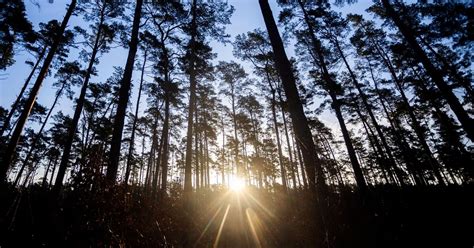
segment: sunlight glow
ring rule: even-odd
[[[220,237],[222,233],[223,228],[225,224],[230,207],[230,205],[227,205],[227,207],[221,223],[217,234],[216,239],[213,246],[215,248],[219,247],[218,246]]]
[[[251,229],[252,236],[254,240],[255,243],[255,247],[262,247],[262,246],[259,239],[256,228],[256,224],[259,224],[258,223],[258,218],[256,214],[251,208],[247,208],[245,211],[248,222]],[[254,225],[254,220],[256,223]]]
[[[245,181],[238,177],[233,177],[229,182],[229,186],[231,190],[237,193],[242,192],[245,187]]]

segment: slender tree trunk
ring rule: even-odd
[[[58,162],[59,158],[59,154],[56,158],[55,156],[55,159],[53,167],[50,178],[49,183],[50,188],[51,186],[52,185],[54,176]]]
[[[414,68],[411,68],[416,77],[419,79],[419,83],[416,84],[416,90],[420,92],[428,98],[427,100],[429,104],[434,110],[434,118],[437,119],[440,123],[444,123],[444,125],[448,128],[446,129],[451,131],[453,136],[458,137],[453,140],[448,141],[462,154],[466,153],[465,147],[461,144],[459,135],[458,135],[456,130],[458,129],[451,120],[445,112],[441,108],[444,106],[437,100],[437,94],[432,92],[433,91],[428,90],[425,80]],[[447,168],[446,168],[455,183],[455,179],[451,175],[451,171]],[[466,167],[467,171],[469,169]]]
[[[161,137],[157,151],[156,158],[155,157],[153,158],[155,166],[154,165],[155,169],[153,176],[152,187],[152,196],[155,197],[157,196],[157,192],[159,184],[159,175],[161,166],[160,165],[162,153],[163,143],[164,142],[163,135],[163,131],[162,133],[162,137]],[[155,155],[154,153],[153,157]]]
[[[443,70],[448,72],[451,77],[461,86],[465,89],[468,98],[473,105],[474,103],[474,87],[473,89],[472,81],[468,78],[463,78],[462,74],[460,73],[454,64],[449,61],[441,54],[434,49],[424,38],[420,37],[419,37],[421,41],[436,57],[440,62],[441,60],[442,68]]]
[[[423,130],[418,120],[415,115],[413,110],[403,89],[400,82],[396,77],[395,73],[392,73],[396,85],[402,97],[402,99],[407,109],[408,115],[412,123],[412,126],[420,142],[425,153],[432,170],[440,185],[446,185],[440,171],[440,165],[433,156],[430,148],[428,144]]]
[[[224,117],[224,113],[222,113],[221,121],[222,127],[222,157],[221,168],[222,184],[224,185],[226,184],[225,179],[225,128]]]
[[[95,39],[94,44],[86,73],[84,79],[79,98],[78,99],[73,118],[71,125],[68,130],[68,134],[64,148],[55,183],[53,190],[54,192],[59,193],[60,189],[61,189],[66,170],[69,162],[72,146],[83,108],[85,102],[86,94],[88,86],[93,70],[95,62],[99,49],[99,45],[101,37],[102,29],[101,27],[104,21],[104,16],[103,12],[105,8],[102,11],[99,23],[97,27],[97,33]]]
[[[315,145],[312,139],[312,135],[299,96],[296,82],[291,65],[286,55],[283,44],[269,5],[267,0],[259,0],[259,2],[264,20],[270,39],[273,48],[275,64],[281,79],[284,90],[288,100],[288,107],[294,128],[297,141],[301,149],[307,173],[309,184],[312,190],[318,190],[318,195],[322,200],[327,198],[327,187],[320,161],[316,153]]]
[[[299,5],[304,15],[304,19],[311,39],[312,47],[314,52],[317,56],[317,61],[314,63],[319,66],[321,70],[323,80],[326,82],[327,86],[325,87],[329,94],[332,100],[332,108],[335,110],[336,114],[346,146],[349,156],[354,172],[357,184],[361,192],[367,192],[367,185],[363,176],[361,168],[356,156],[354,148],[347,129],[345,125],[343,117],[341,111],[341,104],[336,95],[333,89],[336,88],[336,84],[331,77],[327,68],[323,52],[320,41],[316,38],[314,30],[309,18],[308,14],[305,9],[302,1],[298,0]]]
[[[117,98],[118,97],[114,96],[103,113],[99,118],[95,118],[100,121],[97,121],[99,122],[94,124],[96,125],[100,125],[105,123],[102,120],[106,119],[106,116],[108,119],[112,119],[114,111],[115,103]],[[94,140],[97,133],[94,131],[88,140],[88,144],[86,144],[86,149],[90,149],[93,144],[92,143]],[[109,113],[110,110],[110,113],[108,117],[107,116],[108,112]]]
[[[93,125],[95,112],[97,101],[98,101],[98,97],[96,97],[92,103],[92,109],[89,114],[87,122],[87,128],[83,144],[82,151],[86,151],[89,146],[90,137],[90,133],[92,125]],[[82,154],[83,157],[85,157],[85,154]],[[107,113],[107,110],[104,112]]]
[[[325,135],[321,134],[320,136],[322,137],[323,141],[324,144],[325,142],[327,149],[328,149],[331,156],[332,160],[336,166],[337,175],[339,178],[340,184],[342,185],[346,184],[344,182],[340,168],[333,150],[329,141]]]
[[[194,117],[193,116],[194,107],[196,100],[196,88],[197,84],[195,67],[196,53],[195,55],[196,45],[197,27],[196,14],[197,4],[197,0],[193,0],[192,7],[191,33],[191,37],[189,45],[191,50],[190,65],[188,69],[189,73],[190,89],[189,88],[190,94],[188,108],[187,128],[186,145],[185,166],[185,170],[184,191],[188,193],[192,192],[192,150]]]
[[[139,87],[137,101],[134,118],[133,120],[131,133],[129,149],[127,159],[125,175],[124,180],[124,184],[128,184],[131,169],[131,165],[133,157],[134,150],[135,134],[137,124],[139,108],[140,104],[141,95],[143,87],[145,69],[147,60],[147,50],[145,49],[143,62],[141,70],[140,82]]]
[[[113,134],[111,142],[110,155],[110,160],[108,165],[106,178],[110,184],[114,184],[116,179],[120,158],[120,154],[122,139],[122,134],[126,113],[126,109],[128,104],[130,88],[131,88],[131,81],[139,39],[139,32],[142,10],[143,0],[137,0],[135,8],[131,37],[129,44],[129,50],[122,80],[120,85],[118,105],[114,122]]]
[[[404,158],[405,162],[410,170],[414,172],[414,178],[417,178],[416,183],[420,182],[420,185],[425,185],[426,183],[421,170],[418,164],[419,160],[418,159],[407,142],[403,136],[402,138],[403,129],[402,131],[391,117],[387,108],[384,102],[383,97],[378,87],[377,81],[374,76],[372,68],[368,60],[369,71],[373,82],[375,87],[375,91],[378,96],[378,98],[386,116],[388,122],[391,128],[398,146],[402,151],[402,155]]]
[[[232,113],[232,117],[234,128],[235,149],[235,162],[237,173],[238,176],[242,176],[241,165],[239,162],[239,141],[237,131],[237,126],[235,100],[234,86],[232,84],[231,86],[231,103]]]
[[[280,103],[280,108],[282,115],[284,127],[284,131],[287,145],[291,170],[293,185],[293,186],[296,190],[296,179],[294,162],[292,154],[292,148],[291,150],[290,140],[288,132],[288,126],[283,105],[284,103],[280,88],[279,90],[278,88],[277,90]]]
[[[148,192],[149,188],[151,184],[152,173],[152,169],[155,162],[155,155],[156,147],[158,142],[157,131],[158,121],[157,116],[153,126],[152,143],[150,149],[148,162],[147,171],[145,177],[145,192],[149,193]]]
[[[321,232],[317,239],[324,245],[326,237],[331,237],[332,228],[328,228],[328,223],[325,222],[328,215],[328,188],[326,183],[321,161],[318,156],[316,149],[304,110],[301,102],[292,68],[285,51],[284,46],[270,8],[268,0],[259,0],[259,3],[269,37],[273,52],[273,57],[277,71],[280,76],[287,100],[288,108],[296,136],[297,143],[301,149],[303,158],[307,173],[310,188],[312,192],[316,193],[315,201],[318,207],[317,216],[319,220]]]
[[[166,192],[167,186],[168,167],[169,149],[169,137],[170,107],[170,103],[168,98],[166,99],[165,100],[165,115],[162,132],[163,132],[162,136],[163,144],[161,160],[162,172],[162,183],[161,188],[162,192]]]
[[[69,20],[76,6],[77,0],[72,0],[65,15],[52,45],[44,61],[40,71],[34,84],[30,91],[30,93],[23,110],[18,120],[18,122],[14,130],[4,154],[2,161],[0,161],[0,183],[6,181],[7,176],[7,172],[10,167],[15,155],[15,151],[17,147],[21,134],[35,102],[40,89],[48,71],[49,71],[49,67],[54,57],[62,39],[61,39],[63,35]]]
[[[361,190],[361,192],[365,192],[367,189],[367,185],[360,165],[358,160],[348,131],[343,118],[341,110],[341,105],[339,101],[335,95],[330,93],[332,100],[333,98],[332,106],[336,114],[336,117],[339,123],[342,135],[345,142],[348,154],[354,171],[357,184]]]
[[[209,148],[208,137],[206,131],[205,134],[205,142],[206,160],[206,170],[207,186],[209,189],[210,185],[210,163]]]
[[[198,135],[200,131],[198,128],[198,122],[199,124],[197,107],[197,103],[196,101],[195,108],[195,114],[194,133],[194,146],[195,166],[195,188],[198,189],[200,188],[200,176],[199,178],[200,172],[200,168],[199,161],[200,163],[199,152],[199,142],[198,144],[199,139]]]
[[[259,137],[258,124],[256,118],[253,113],[251,114],[253,121],[252,120],[253,125],[253,129],[254,135],[256,140],[254,145],[255,153],[256,158],[260,159],[261,157],[261,151]],[[255,166],[254,166],[256,173],[256,178],[258,186],[258,187],[262,187],[262,175],[260,167],[259,166],[261,165],[257,165]]]
[[[296,144],[293,146],[297,148],[296,149],[300,166],[301,168],[302,177],[305,190],[306,189],[308,189],[308,181],[306,176],[306,172],[304,162],[302,158],[302,155],[301,150],[299,146],[300,145],[295,142]]]
[[[0,131],[0,136],[1,138],[8,127],[9,129],[11,119],[16,111],[17,111],[18,105],[20,102],[29,84],[38,66],[42,60],[46,52],[48,46],[44,46],[38,57],[36,62],[33,67],[24,84],[20,92],[15,101],[11,107],[11,109],[8,114]]]
[[[144,135],[143,134],[142,141],[141,157],[140,162],[140,170],[139,172],[137,185],[140,186],[142,185],[143,177],[144,162],[143,160],[145,156],[145,140],[146,136]]]
[[[160,164],[162,168],[161,192],[162,194],[166,193],[167,185],[168,170],[169,148],[169,137],[170,115],[170,99],[172,92],[169,92],[168,86],[172,83],[170,77],[169,59],[168,50],[165,45],[165,41],[162,39],[161,49],[163,53],[161,60],[163,61],[164,69],[164,79],[166,88],[165,91],[165,116],[163,124],[162,137],[163,143],[161,160]]]
[[[444,186],[444,181],[439,171],[439,164],[434,158],[430,149],[426,141],[424,133],[419,122],[414,114],[413,110],[406,96],[402,87],[402,84],[396,73],[394,68],[389,58],[385,52],[378,44],[376,41],[373,41],[376,49],[384,64],[387,68],[396,86],[402,97],[402,99],[407,109],[408,115],[412,123],[412,126],[419,141],[422,146],[423,150],[434,173],[440,184]],[[373,74],[371,70],[372,77],[373,79]],[[370,67],[370,61],[369,64]]]
[[[376,157],[377,162],[382,172],[383,177],[387,184],[391,182],[388,178],[387,174],[389,174],[392,182],[396,182],[392,175],[390,171],[385,168],[385,163],[384,159],[387,159],[381,155],[383,151],[378,141],[373,132],[369,127],[361,113],[360,110],[356,110],[357,115],[358,114],[359,118],[362,123],[371,147]]]
[[[43,131],[59,99],[62,94],[63,89],[65,88],[66,82],[64,82],[58,91],[52,105],[49,110],[47,115],[42,124],[42,125],[32,141],[30,145],[30,148],[23,162],[22,166],[17,174],[17,176],[15,180],[14,185],[17,185],[18,182],[24,169],[29,162],[31,158],[32,154],[34,157],[34,151],[37,152],[35,150],[39,140],[41,139],[43,135]]]
[[[281,173],[282,180],[282,184],[285,191],[287,190],[288,186],[287,187],[286,174],[286,170],[284,166],[283,159],[281,144],[280,139],[280,134],[278,126],[277,118],[276,113],[276,96],[275,91],[276,90],[272,89],[272,95],[271,104],[272,116],[277,144],[278,156]]]
[[[417,41],[415,32],[402,20],[399,14],[394,10],[392,5],[389,2],[389,0],[381,0],[381,1],[386,13],[395,24],[417,57],[421,62],[425,68],[428,74],[439,89],[442,95],[446,100],[455,114],[464,130],[471,141],[474,141],[474,120],[469,115],[452,91],[451,87],[444,81],[442,74],[435,66],[428,57],[427,55]]]
[[[204,155],[203,150],[204,152],[203,145],[203,132],[202,130],[199,134],[199,148],[200,166],[200,176],[201,188],[205,188],[206,187],[205,174],[205,168]]]
[[[396,164],[394,157],[386,139],[376,118],[368,101],[367,97],[363,91],[359,83],[355,74],[352,70],[344,54],[337,38],[334,38],[334,43],[348,71],[353,83],[357,90],[364,106],[381,141],[386,153],[388,165],[395,171],[395,174],[402,187],[405,185],[402,173]],[[380,164],[380,166],[385,166],[384,164]]]
[[[53,159],[50,159],[48,163],[47,168],[45,170],[44,175],[42,181],[42,188],[45,188],[46,187],[47,177],[48,173],[52,163],[53,163]]]

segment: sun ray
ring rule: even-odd
[[[253,210],[249,208],[248,208],[245,210],[247,219],[249,223],[253,239],[254,239],[257,248],[258,247],[262,247],[254,224],[252,220],[252,218],[255,218],[258,223],[258,218]]]
[[[226,219],[230,208],[230,204],[228,204],[224,215],[221,223],[217,234],[216,239],[213,246],[214,248],[218,247],[219,240],[224,226],[225,224]]]
[[[269,214],[267,215],[273,218],[275,218],[275,215],[259,201],[251,194],[249,193],[250,194],[245,194],[251,199],[263,210],[264,210],[266,214]]]
[[[214,221],[214,220],[219,213],[220,213],[223,206],[224,205],[221,205],[211,218],[199,237],[196,241],[194,247],[196,247],[199,242],[205,234],[211,225]]]

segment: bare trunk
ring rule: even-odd
[[[439,89],[443,97],[445,98],[458,119],[467,135],[471,141],[474,141],[474,120],[469,115],[452,91],[451,87],[444,81],[442,74],[433,64],[419,44],[416,39],[416,36],[413,30],[403,21],[398,13],[394,10],[392,5],[389,2],[389,0],[381,0],[381,1],[386,13],[395,24],[417,57],[421,62],[425,68],[428,74]]]
[[[139,39],[139,31],[143,0],[137,0],[136,3],[133,23],[130,42],[129,43],[129,50],[122,80],[120,85],[118,105],[114,122],[113,134],[111,142],[110,155],[110,160],[108,165],[106,178],[110,184],[114,184],[116,179],[120,158],[120,154],[122,139],[122,134],[126,113],[126,109],[128,104],[130,88],[131,88],[131,81]]]
[[[46,117],[43,121],[42,125],[32,141],[30,145],[30,148],[23,162],[22,166],[17,174],[17,176],[15,180],[14,185],[18,185],[17,184],[25,167],[29,162],[31,158],[32,154],[34,157],[34,152],[36,153],[35,149],[38,142],[42,137],[43,135],[43,131],[59,99],[66,84],[66,82],[64,82],[59,90],[56,94],[55,100],[54,100],[52,105],[50,108]]]
[[[367,191],[367,185],[360,165],[358,160],[348,131],[343,118],[341,110],[340,103],[336,96],[334,95],[330,97],[333,99],[332,106],[336,114],[339,124],[343,138],[345,142],[348,154],[355,174],[355,178],[358,186],[361,190],[361,192]]]
[[[296,83],[291,65],[288,59],[280,36],[271,10],[267,0],[259,0],[262,13],[272,46],[274,54],[275,64],[281,79],[284,90],[288,100],[288,107],[294,128],[298,143],[301,149],[307,173],[309,184],[312,190],[318,190],[318,194],[321,200],[326,199],[327,193],[327,187],[319,158],[317,157],[315,145],[312,139],[312,135],[300,100]]]
[[[275,132],[276,139],[277,143],[277,147],[279,163],[281,172],[282,184],[285,191],[287,190],[286,174],[286,170],[283,163],[283,158],[281,144],[280,140],[280,136],[277,119],[276,112],[276,100],[275,91],[276,90],[272,89],[272,95],[271,104],[272,116]]]
[[[165,117],[163,125],[162,136],[163,143],[161,161],[160,163],[162,168],[162,181],[161,188],[162,192],[166,192],[167,186],[168,167],[169,149],[169,132],[170,106],[169,99],[165,99]]]
[[[334,42],[337,49],[351,77],[352,81],[358,92],[364,106],[371,120],[373,125],[375,128],[385,150],[387,157],[387,162],[390,167],[395,171],[395,174],[402,187],[405,185],[402,172],[400,170],[397,166],[390,147],[389,146],[386,139],[376,118],[368,101],[367,97],[361,88],[356,76],[352,70],[341,48],[337,38],[334,38]],[[384,167],[384,164],[380,164],[380,166]],[[383,155],[383,151],[379,148],[382,153]]]
[[[0,183],[6,181],[8,171],[14,158],[16,149],[22,132],[28,118],[30,114],[36,99],[45,77],[49,70],[49,67],[55,55],[61,41],[61,38],[65,30],[69,20],[76,6],[77,0],[72,0],[65,15],[62,22],[57,34],[51,47],[44,61],[35,83],[31,89],[29,96],[26,102],[23,110],[18,120],[18,122],[14,130],[4,154],[3,158],[0,165]]]
[[[8,114],[0,131],[0,136],[1,138],[8,127],[9,129],[11,119],[17,110],[18,105],[24,94],[39,64],[42,60],[46,52],[47,48],[47,46],[45,46],[40,53],[35,64],[34,65],[23,86],[20,92],[15,101],[11,107],[11,109]]]
[[[124,180],[124,184],[128,184],[131,168],[131,162],[133,158],[134,149],[135,135],[136,128],[140,103],[141,95],[143,87],[144,78],[145,70],[147,59],[147,49],[146,51],[145,49],[143,62],[141,70],[140,82],[139,87],[137,101],[134,118],[133,120],[131,134],[129,148],[127,159],[125,175]]]
[[[290,140],[288,130],[288,126],[286,118],[286,116],[283,105],[284,104],[282,95],[280,89],[277,89],[278,94],[280,103],[280,108],[283,120],[285,137],[286,139],[287,146],[289,157],[290,164],[291,168],[292,179],[293,183],[293,186],[296,190],[296,182],[295,165],[295,161],[293,160],[292,149],[290,144]]]
[[[184,191],[188,193],[192,192],[192,153],[193,131],[193,124],[194,119],[193,115],[194,107],[196,100],[196,88],[197,84],[195,66],[195,57],[196,41],[197,29],[196,16],[197,0],[193,0],[192,7],[191,36],[190,44],[191,54],[189,72],[190,90],[189,88],[190,94],[188,108],[187,128],[186,145],[184,185]]]
[[[99,48],[99,44],[101,36],[102,29],[101,27],[104,20],[104,16],[102,12],[101,18],[97,27],[98,32],[97,32],[91,56],[85,76],[83,84],[81,90],[80,95],[78,99],[71,125],[68,129],[68,134],[64,148],[55,183],[53,190],[56,194],[60,192],[67,167],[69,162],[72,145],[83,108],[85,101],[86,94],[88,86],[93,70],[94,65]]]

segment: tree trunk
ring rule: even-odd
[[[205,143],[206,161],[206,179],[207,179],[206,183],[208,188],[210,187],[210,163],[209,148],[208,137],[206,131],[205,133]]]
[[[136,128],[137,124],[139,108],[140,104],[141,95],[143,87],[144,78],[145,70],[147,59],[147,51],[145,48],[143,62],[141,70],[140,82],[139,87],[137,101],[134,118],[133,120],[131,134],[129,147],[127,159],[126,168],[124,180],[124,184],[128,184],[131,168],[131,161],[133,158],[134,149],[135,135]]]
[[[391,181],[396,183],[396,182],[392,175],[390,170],[385,168],[385,160],[386,158],[382,155],[383,151],[375,135],[364,118],[365,118],[360,111],[361,110],[356,109],[356,112],[359,117],[359,118],[362,123],[367,137],[370,145],[376,157],[377,162],[382,172],[383,177],[387,184],[391,182],[388,178],[387,174],[391,175],[390,176]]]
[[[152,173],[152,169],[155,162],[155,154],[157,143],[158,143],[157,138],[158,117],[156,116],[155,122],[154,122],[153,126],[152,143],[150,149],[148,162],[147,169],[145,177],[145,192],[149,193],[148,192],[149,188],[151,184]]]
[[[95,39],[94,44],[86,73],[84,79],[79,98],[78,97],[77,103],[71,125],[68,129],[68,134],[64,148],[55,183],[53,191],[57,193],[60,191],[67,167],[69,162],[72,145],[83,108],[85,101],[86,94],[88,86],[91,76],[93,72],[94,64],[99,50],[99,46],[101,35],[102,30],[101,26],[104,21],[104,16],[102,12],[99,23],[97,27],[97,33]]]
[[[43,63],[43,65],[33,86],[31,89],[29,96],[26,102],[23,110],[20,116],[11,138],[5,151],[4,150],[4,155],[0,165],[0,183],[5,182],[7,177],[7,172],[10,167],[15,155],[15,151],[19,141],[21,134],[35,102],[38,94],[43,82],[45,77],[49,70],[49,67],[55,55],[61,41],[62,36],[65,30],[69,20],[76,6],[77,0],[72,0],[65,15],[62,22],[57,34],[51,47]]]
[[[190,65],[189,69],[190,94],[188,108],[187,128],[186,145],[184,185],[184,190],[186,194],[192,192],[192,150],[194,117],[193,116],[194,107],[196,100],[196,89],[197,83],[195,67],[196,54],[195,53],[196,47],[197,25],[196,21],[197,15],[196,11],[197,5],[197,0],[193,0],[192,7],[191,34],[190,44],[189,45],[191,50]]]
[[[222,185],[224,185],[226,184],[225,179],[225,128],[224,117],[224,113],[222,113],[221,121],[222,127],[222,156],[221,165],[221,169]]]
[[[425,68],[428,74],[439,89],[442,95],[447,101],[470,140],[474,142],[474,120],[469,115],[452,91],[450,86],[444,81],[442,74],[435,66],[428,57],[417,41],[414,31],[401,19],[399,14],[394,10],[392,5],[389,2],[389,0],[381,0],[381,1],[386,13],[395,24],[417,57],[421,62]]]
[[[120,154],[122,138],[122,133],[124,125],[124,121],[126,116],[126,109],[128,104],[130,88],[131,88],[131,81],[139,39],[139,32],[143,1],[144,0],[137,0],[135,8],[131,37],[129,44],[129,50],[122,80],[120,85],[118,105],[114,122],[113,134],[111,142],[110,155],[110,159],[106,177],[109,184],[114,184],[116,179],[120,158]]]
[[[49,110],[47,115],[42,124],[42,125],[32,141],[30,145],[30,148],[23,162],[22,166],[19,171],[15,180],[14,185],[18,185],[17,184],[25,167],[28,163],[36,148],[37,142],[41,139],[43,135],[43,131],[59,99],[62,94],[63,89],[64,89],[67,82],[64,82],[61,87],[58,91],[52,105]]]
[[[286,170],[284,166],[283,159],[281,144],[280,140],[280,136],[277,119],[276,112],[276,96],[275,91],[272,87],[272,95],[271,104],[272,116],[277,144],[278,156],[281,173],[282,183],[284,190],[286,191],[288,187],[287,188],[286,174]]]
[[[161,161],[162,151],[164,139],[163,138],[163,131],[157,151],[156,157],[157,158],[153,157],[155,170],[153,176],[152,187],[152,191],[151,193],[152,197],[156,197],[159,184],[160,163]],[[152,155],[155,156],[155,154]]]
[[[329,94],[333,102],[332,106],[335,111],[347,149],[349,156],[354,172],[356,181],[359,188],[361,192],[367,192],[367,185],[363,176],[361,167],[358,161],[347,129],[345,125],[343,117],[341,111],[341,105],[333,89],[336,88],[336,83],[332,79],[327,68],[323,52],[320,41],[316,38],[314,30],[307,13],[301,0],[298,0],[299,5],[304,15],[304,19],[309,31],[310,36],[313,50],[316,54],[319,61],[315,61],[317,65],[319,64],[322,74],[323,80],[326,82],[327,86],[325,87]]]
[[[303,159],[302,160],[301,150],[299,146],[300,145],[295,142],[297,141],[294,141],[295,145],[294,146],[296,150],[297,154],[297,155],[301,169],[302,178],[304,187],[306,189],[308,189],[308,181],[306,175],[305,167]]]
[[[380,47],[376,41],[373,41],[378,54],[381,58],[384,64],[387,68],[396,86],[402,97],[404,104],[407,109],[408,115],[412,123],[412,127],[428,159],[428,163],[429,163],[436,177],[441,185],[445,184],[443,179],[439,171],[439,163],[435,160],[431,151],[426,141],[424,133],[418,120],[414,114],[413,110],[406,96],[402,87],[402,83],[398,77],[392,64],[389,57],[387,55],[384,50]],[[372,77],[373,79],[373,73],[371,68]],[[370,61],[369,64],[370,67]]]
[[[317,157],[315,145],[312,139],[312,135],[304,111],[303,106],[300,100],[297,87],[296,82],[291,65],[286,55],[283,44],[269,5],[267,0],[259,0],[259,2],[264,20],[270,39],[274,54],[275,64],[281,79],[284,90],[288,100],[288,107],[294,128],[297,141],[301,149],[309,183],[312,190],[318,190],[318,195],[321,200],[326,199],[327,193],[327,187],[319,158]]]
[[[163,194],[166,193],[167,185],[168,168],[169,150],[169,137],[170,115],[170,101],[171,93],[168,86],[172,83],[170,77],[169,59],[168,50],[165,44],[165,42],[162,38],[161,47],[163,53],[162,58],[164,70],[163,75],[164,73],[164,79],[166,87],[165,92],[165,116],[163,125],[162,136],[163,144],[162,151],[162,155],[160,164],[162,168],[161,193]]]
[[[204,155],[203,150],[204,152],[203,145],[203,132],[202,130],[199,134],[199,148],[200,166],[200,176],[201,188],[205,188],[206,187],[205,172],[205,166]]]
[[[399,129],[397,124],[392,119],[386,106],[384,102],[383,97],[378,87],[377,81],[374,76],[372,68],[368,60],[369,71],[373,82],[375,87],[375,91],[378,96],[378,99],[386,116],[388,122],[390,126],[395,137],[395,141],[402,151],[402,155],[408,168],[414,173],[414,178],[417,178],[416,183],[420,185],[425,185],[426,183],[421,170],[419,166],[419,161],[418,159],[405,139],[402,135],[403,131]]]
[[[375,116],[369,103],[367,97],[361,88],[361,87],[354,72],[352,70],[341,48],[337,38],[334,38],[334,43],[348,71],[353,83],[357,90],[364,106],[379,137],[385,150],[387,156],[387,160],[388,164],[395,172],[395,174],[402,187],[405,185],[404,179],[402,174],[397,166],[394,158],[390,148],[387,141]],[[381,167],[385,166],[384,164],[380,164]],[[379,150],[382,152],[384,150]]]
[[[234,87],[235,86],[231,85],[231,103],[232,113],[232,117],[234,128],[235,149],[235,162],[237,173],[238,176],[242,176],[241,165],[239,162],[239,141],[237,131],[236,109],[235,104],[235,98]]]
[[[165,101],[165,116],[163,125],[162,136],[163,144],[161,160],[160,165],[161,163],[162,171],[162,183],[161,188],[162,192],[166,192],[167,186],[168,165],[169,149],[169,131],[170,107],[170,103],[168,98],[166,98]]]
[[[419,37],[421,41],[435,56],[439,61],[441,61],[442,66],[442,70],[447,71],[451,78],[453,79],[461,86],[465,89],[467,95],[467,99],[473,104],[474,104],[474,91],[473,86],[471,82],[473,82],[468,78],[463,78],[462,74],[459,71],[454,64],[449,61],[441,54],[434,49],[424,38],[420,37]]]
[[[293,188],[297,189],[296,188],[296,181],[295,166],[295,162],[293,159],[293,155],[291,151],[290,138],[288,134],[288,125],[286,122],[285,110],[284,112],[283,107],[284,106],[280,106],[281,108],[281,114],[283,118],[283,126],[285,131],[286,145],[288,148],[288,156],[290,157],[291,175],[292,179],[293,177]]]
[[[51,187],[51,184],[52,186],[54,176],[58,162],[59,158],[59,156],[58,156],[56,157],[55,158],[54,164],[53,166],[53,170],[52,170],[49,182],[49,187]]]
[[[395,84],[398,90],[402,97],[402,99],[407,109],[408,115],[412,123],[412,126],[419,141],[424,151],[432,170],[440,185],[446,185],[440,171],[440,164],[436,161],[426,140],[425,134],[419,122],[414,113],[414,111],[410,104],[406,95],[399,80],[396,75],[391,68],[392,74],[394,78]]]
[[[11,119],[16,111],[17,111],[18,104],[19,104],[29,84],[39,64],[42,60],[46,52],[47,48],[47,46],[45,46],[40,53],[36,62],[33,67],[24,84],[20,92],[15,101],[11,107],[11,109],[8,114],[0,131],[0,137],[2,137],[7,128],[9,128],[10,123]]]
[[[346,184],[344,182],[340,168],[338,165],[336,157],[329,141],[325,135],[321,134],[320,136],[321,136],[323,140],[323,144],[325,143],[327,148],[329,151],[330,155],[336,166],[337,176],[339,177],[339,181],[341,185],[342,185]]]
[[[288,126],[287,122],[283,105],[284,103],[280,88],[279,90],[278,88],[277,90],[280,103],[280,108],[283,120],[284,127],[284,131],[287,145],[291,170],[293,185],[293,186],[296,190],[296,179],[294,162],[292,154],[292,150],[291,148],[289,135],[288,130]]]
[[[342,115],[340,103],[336,96],[330,93],[332,100],[333,98],[332,107],[336,113],[336,117],[338,121],[346,146],[349,157],[355,174],[355,178],[358,186],[361,190],[361,192],[365,192],[367,189],[367,185],[360,165],[358,160],[348,131],[346,126]]]
[[[195,108],[195,114],[194,133],[194,146],[195,166],[195,188],[198,189],[200,188],[200,176],[199,178],[200,172],[200,168],[199,164],[200,160],[199,155],[199,146],[198,139],[199,141],[198,135],[200,131],[198,128],[198,122],[199,124],[197,107],[197,103],[196,101]]]
[[[47,168],[46,167],[45,171],[42,181],[42,188],[45,188],[46,186],[47,181],[47,177],[50,167],[53,162],[53,159],[50,159],[48,163]]]

